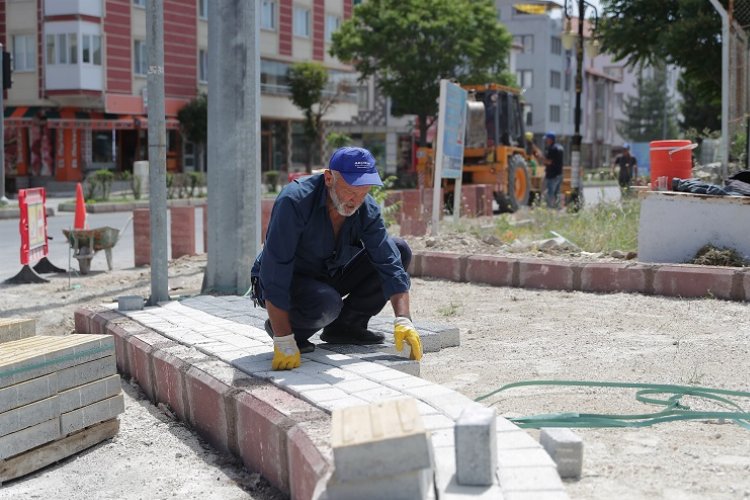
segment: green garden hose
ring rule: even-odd
[[[664,422],[684,420],[724,419],[731,420],[750,431],[750,413],[744,411],[740,405],[729,398],[750,398],[750,392],[708,388],[697,386],[685,386],[666,384],[652,384],[617,382],[576,381],[554,380],[542,380],[538,381],[521,381],[505,385],[496,390],[477,398],[476,401],[481,401],[501,392],[517,387],[540,386],[566,386],[620,388],[636,389],[636,401],[665,407],[662,411],[639,414],[622,414],[565,413],[543,414],[508,419],[523,428],[555,427],[600,428],[627,427],[636,428],[645,427]],[[680,401],[683,396],[688,396],[716,402],[728,406],[731,411],[699,411],[691,409]],[[656,395],[662,395],[666,398],[657,398]]]

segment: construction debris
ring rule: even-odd
[[[740,267],[750,266],[750,263],[741,256],[737,250],[730,248],[716,247],[710,244],[708,244],[699,249],[691,263],[701,265]]]

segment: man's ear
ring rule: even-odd
[[[323,173],[324,175],[325,184],[327,187],[331,187],[333,182],[333,174],[331,170],[329,169],[325,169]]]

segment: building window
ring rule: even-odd
[[[528,89],[533,87],[533,70],[517,70],[516,75],[518,84],[520,87]]]
[[[13,49],[13,53],[12,62],[14,71],[31,71],[35,69],[36,63],[36,45],[34,35],[12,35]]]
[[[521,53],[526,53],[530,54],[533,53],[534,41],[533,35],[517,35],[513,37],[513,43],[522,46]]]
[[[332,41],[332,34],[339,29],[340,25],[340,17],[333,15],[326,15],[325,32],[325,41],[329,43]]]
[[[559,37],[553,37],[555,36],[551,37],[551,50],[552,54],[561,55],[562,53],[562,45],[561,38]]]
[[[561,73],[558,71],[551,71],[550,74],[550,87],[553,88],[559,89],[561,86]]]
[[[67,34],[57,34],[57,64],[68,64],[67,41]]]
[[[134,55],[133,59],[134,63],[134,74],[139,75],[147,75],[147,62],[148,58],[146,46],[145,42],[141,40],[134,40]]]
[[[140,7],[144,7],[145,9],[146,1],[147,0],[133,0],[133,5]]]
[[[357,102],[359,111],[365,111],[370,110],[370,100],[369,83],[365,82],[357,87]]]
[[[615,93],[615,104],[617,109],[623,111],[624,111],[624,96],[622,92],[617,92],[619,93]]]
[[[560,106],[558,105],[551,105],[550,108],[550,121],[554,123],[559,123],[560,121]]]
[[[198,11],[199,18],[204,20],[208,18],[208,14],[207,7],[208,1],[206,0],[199,0]]]
[[[606,66],[608,67],[604,67],[604,73],[614,78],[621,80],[623,79],[623,67],[621,66]]]
[[[263,0],[261,8],[261,28],[268,30],[276,30],[276,2],[269,0]]]
[[[310,38],[310,10],[305,8],[296,7],[294,8],[293,23],[293,32],[295,36]]]
[[[261,90],[263,93],[287,95],[290,94],[287,74],[289,65],[285,63],[265,59],[261,59]]]
[[[91,35],[91,42],[92,64],[100,66],[102,64],[101,57],[101,35]]]
[[[91,157],[92,163],[102,165],[113,164],[115,160],[114,141],[113,139],[114,131],[94,130],[91,133]]]
[[[199,49],[199,82],[203,83],[207,82],[207,49]]]
[[[74,34],[68,34],[69,58],[69,63],[73,64],[77,64],[78,60],[77,34],[73,33]]]

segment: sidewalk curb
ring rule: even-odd
[[[252,377],[192,348],[177,343],[109,309],[80,308],[73,314],[77,333],[98,333],[114,335],[118,372],[135,379],[153,404],[164,403],[181,420],[189,424],[216,449],[239,457],[248,470],[256,471],[293,499],[311,499],[319,481],[325,477],[331,467],[332,453],[327,439],[330,429],[330,415],[264,380]]]
[[[86,209],[87,213],[101,213],[128,212],[137,209],[146,209],[150,208],[149,201],[138,201],[123,203],[109,203],[105,202],[97,203],[86,203]],[[175,199],[167,200],[167,207],[187,207],[191,206],[200,207],[207,205],[207,198],[192,198],[190,199]],[[75,212],[75,201],[59,203],[57,209],[61,212]]]
[[[4,208],[0,209],[0,220],[16,219],[20,218],[20,210],[17,206],[13,208]],[[55,209],[52,207],[46,207],[46,216],[49,217],[55,216]]]
[[[460,254],[444,252],[416,251],[409,270],[413,277],[444,279],[450,281],[499,286],[598,293],[636,293],[685,298],[713,298],[735,301],[750,301],[750,268],[739,268],[682,264],[650,264],[634,262],[620,263],[580,262],[537,258]]]

